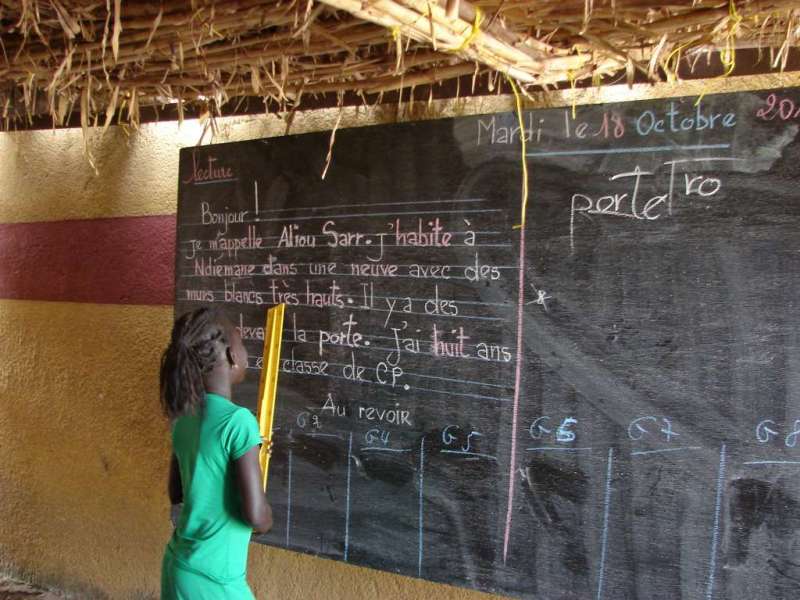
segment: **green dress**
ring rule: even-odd
[[[252,529],[241,517],[241,505],[233,462],[261,442],[257,421],[251,412],[216,394],[206,394],[204,407],[198,414],[182,416],[175,421],[172,430],[173,451],[178,460],[183,491],[183,507],[174,532],[165,550],[162,567],[161,600],[254,600],[246,581],[247,552]]]

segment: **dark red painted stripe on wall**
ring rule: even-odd
[[[175,215],[128,217],[29,223],[0,224],[0,298],[123,304],[172,305],[174,300]]]

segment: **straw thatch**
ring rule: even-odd
[[[215,116],[234,109],[238,98],[258,97],[279,110],[287,110],[318,94],[357,93],[367,101],[372,94],[472,76],[472,81],[488,78],[492,89],[501,77],[511,77],[525,90],[591,78],[594,83],[613,73],[652,80],[676,77],[679,64],[691,63],[708,52],[716,52],[728,72],[734,68],[737,48],[756,47],[768,50],[772,68],[782,69],[800,36],[799,0],[442,0],[166,0],[158,2],[113,0],[0,0],[0,112],[5,128],[22,126],[45,114],[57,125],[79,113],[82,126],[107,126],[117,119],[137,123],[143,106],[173,106],[181,119],[187,104]]]

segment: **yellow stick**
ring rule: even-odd
[[[271,442],[279,365],[280,352],[283,328],[285,304],[279,304],[267,311],[267,317],[264,340],[263,361],[259,390],[258,420],[261,435],[265,442]],[[262,480],[263,490],[266,492],[270,454],[267,450],[268,444],[264,443],[261,448],[259,455],[259,459],[262,471]]]

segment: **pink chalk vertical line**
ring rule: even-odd
[[[515,381],[512,414],[511,452],[507,509],[503,548],[503,562],[506,563],[511,529],[515,479],[516,463],[517,433],[518,412],[521,383],[522,357],[523,323],[524,285],[525,226],[520,227],[520,246],[518,279],[517,336]]]

